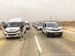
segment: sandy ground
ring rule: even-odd
[[[4,39],[3,31],[1,29],[0,32],[0,39]]]
[[[67,39],[69,39],[73,41],[75,41],[75,26],[61,26],[63,27],[64,35],[65,37],[66,35]]]
[[[64,29],[67,30],[74,32],[75,32],[75,26],[63,26]]]

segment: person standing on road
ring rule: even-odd
[[[22,23],[20,25],[20,30],[21,34],[20,39],[24,38],[23,37],[23,27],[24,27]]]

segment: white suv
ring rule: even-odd
[[[24,33],[26,32],[26,27],[23,25],[23,31],[21,33],[20,28],[20,26],[21,24],[24,24],[21,20],[19,21],[18,22],[19,18],[16,22],[16,20],[10,20],[10,22],[8,22],[7,26],[4,30],[4,34],[6,38],[13,37],[19,37],[23,36]],[[23,33],[23,34],[22,34],[22,33]]]
[[[54,22],[47,22],[43,23],[42,33],[43,31],[44,35],[45,33],[47,37],[56,35],[57,36],[61,37],[63,34],[63,33],[62,29],[58,23]]]

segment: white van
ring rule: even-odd
[[[42,31],[45,35],[46,33],[46,36],[50,37],[48,36],[54,36],[55,35],[61,37],[63,34],[62,28],[61,27],[58,23],[54,22],[47,22],[43,23],[43,25]]]
[[[25,27],[24,23],[21,18],[14,18],[10,19],[7,25],[7,26],[4,31],[4,34],[6,38],[13,37],[21,37],[21,35],[23,35],[26,31],[26,27]],[[21,34],[20,27],[21,24],[23,24],[23,33],[22,31],[23,34]]]

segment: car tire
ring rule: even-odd
[[[49,35],[46,31],[46,36],[49,37]]]
[[[23,32],[26,33],[26,31]]]
[[[42,32],[44,35],[43,29]]]
[[[62,37],[63,35],[63,33],[61,33],[60,32],[59,37]]]

